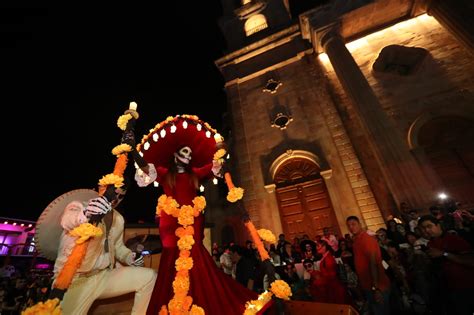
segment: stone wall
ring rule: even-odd
[[[299,60],[272,72],[242,83],[227,86],[228,103],[233,117],[234,154],[237,164],[236,170],[239,174],[240,185],[246,190],[244,201],[256,226],[272,229],[278,235],[282,230],[278,207],[274,193],[268,193],[264,186],[271,183],[269,176],[269,163],[288,150],[307,150],[319,157],[322,171],[331,170],[331,175],[325,175],[325,181],[341,231],[346,234],[345,218],[350,215],[356,215],[363,218],[366,224],[373,229],[384,224],[380,212],[364,173],[343,125],[327,87],[327,81],[313,55],[308,55]],[[271,127],[269,114],[275,104],[288,106],[294,119],[285,131]],[[270,76],[278,78],[283,84],[274,95],[262,91]]]
[[[363,38],[347,44],[349,50],[371,86],[385,111],[406,138],[406,145],[409,145],[409,130],[417,118],[428,113],[436,112],[443,113],[454,112],[460,114],[469,110],[473,103],[474,74],[474,60],[467,50],[437,22],[434,18],[427,15],[423,15],[400,23],[381,31],[373,33]],[[388,215],[392,212],[397,214],[397,207],[394,203],[389,190],[384,180],[374,155],[369,148],[367,140],[362,133],[359,122],[351,103],[341,86],[326,56],[322,54],[318,58],[326,70],[326,74],[330,81],[334,99],[338,105],[338,110],[349,133],[363,168],[374,191],[378,204],[382,207],[384,215]],[[408,47],[419,47],[428,51],[428,55],[413,74],[408,75],[374,72],[372,67],[382,49],[390,45],[400,45]],[[439,186],[437,177],[429,168],[423,165],[424,172],[428,178],[432,179],[432,194],[434,198]],[[414,147],[413,153],[419,161],[423,159]]]

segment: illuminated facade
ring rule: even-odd
[[[237,8],[223,0],[223,15],[220,25],[228,44],[228,53],[215,62],[224,76],[232,128],[233,154],[240,184],[246,191],[245,204],[257,226],[271,229],[276,233],[284,232],[289,239],[307,233],[311,238],[320,233],[323,227],[330,226],[337,235],[346,234],[345,220],[348,215],[357,215],[367,227],[373,230],[384,225],[387,218],[400,216],[400,203],[404,202],[423,211],[435,203],[437,194],[443,191],[466,208],[474,208],[474,80],[474,31],[469,19],[473,10],[463,1],[438,0],[321,1],[311,8],[297,11],[290,1],[249,1]],[[265,16],[268,27],[246,37],[245,21],[257,14]],[[228,215],[226,225],[218,228],[238,230],[238,219]]]

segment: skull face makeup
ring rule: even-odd
[[[175,162],[178,164],[182,164],[187,165],[190,163],[192,156],[191,158],[192,151],[190,147],[189,146],[185,146],[181,148],[180,147],[179,151],[174,153],[175,158]]]

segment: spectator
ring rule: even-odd
[[[284,250],[282,255],[281,260],[287,264],[291,264],[296,263],[301,261],[301,257],[298,253],[293,250],[293,247],[289,242],[285,243]]]
[[[420,218],[419,224],[430,238],[427,254],[433,259],[434,267],[439,275],[438,280],[438,288],[445,288],[448,307],[450,314],[462,315],[467,314],[472,314],[474,311],[474,281],[474,261],[472,248],[467,241],[456,235],[451,234],[444,231],[439,220],[431,215],[427,215]]]
[[[390,281],[384,271],[380,249],[376,239],[368,235],[367,232],[363,231],[359,220],[356,216],[351,216],[346,219],[346,223],[349,230],[353,235],[353,249],[355,269],[361,287],[371,309],[374,315],[381,315],[390,314],[389,304],[390,288]]]
[[[396,221],[392,219],[387,222],[387,236],[389,239],[397,244],[401,244],[405,241],[405,237],[404,236],[399,230],[397,227],[397,225]]]
[[[249,252],[247,252],[241,247],[237,245],[233,245],[230,249],[232,256],[232,261],[235,266],[235,279],[244,286],[250,289],[253,287],[253,282],[255,274],[255,266],[252,259],[248,256],[244,255]]]
[[[280,266],[281,262],[280,254],[277,251],[274,245],[272,244],[270,247],[269,253],[271,260],[272,264],[275,266]]]
[[[454,225],[454,221],[452,216],[448,216],[446,215],[444,207],[433,206],[429,208],[431,215],[435,217],[439,222],[444,231],[449,232],[447,231],[453,230],[455,229]]]
[[[339,243],[335,235],[330,233],[328,226],[323,229],[323,237],[320,239],[327,242],[331,247],[333,251],[333,252],[337,252],[338,248],[338,243]]]
[[[221,267],[225,274],[230,276],[233,277],[233,264],[230,250],[229,246],[226,246],[223,253],[222,254],[219,259]]]
[[[285,244],[286,243],[288,242],[285,240],[285,236],[284,234],[280,234],[279,236],[279,240],[278,240],[276,249],[278,253],[279,254],[281,255],[283,253]]]
[[[353,261],[353,255],[352,251],[348,248],[347,243],[347,241],[343,238],[342,237],[339,241],[339,248],[335,255],[336,258],[341,258],[344,264],[349,264],[352,269],[354,268]]]
[[[410,219],[408,223],[410,232],[415,232],[415,229],[418,225],[419,215],[417,210],[413,209],[409,211],[409,219]]]
[[[376,237],[380,247],[387,249],[388,248],[388,244],[390,241],[390,240],[387,236],[387,230],[384,228],[379,228],[376,232]]]
[[[292,299],[297,300],[305,300],[307,301],[312,299],[307,292],[305,287],[305,283],[303,279],[299,278],[294,264],[291,263],[283,267],[282,279],[286,281],[291,288],[292,292]]]
[[[338,278],[337,273],[337,264],[332,252],[332,248],[326,241],[320,241],[317,245],[317,251],[322,257],[319,263],[319,270],[311,272],[311,281],[310,290],[314,299],[318,302],[326,303],[347,304],[348,299],[346,297],[345,289],[344,287]]]

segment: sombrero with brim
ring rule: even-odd
[[[216,144],[223,140],[220,134],[207,123],[201,120],[196,115],[178,115],[174,117],[171,116],[156,125],[155,128],[151,129],[149,134],[144,136],[140,144],[137,149],[143,157],[148,163],[152,163],[157,167],[164,167],[169,168],[174,160],[174,153],[184,146],[189,146],[192,151],[192,158],[190,164],[191,167],[202,167],[212,162],[216,149]]]
[[[60,224],[63,213],[65,208],[70,202],[75,201],[83,202],[98,197],[98,192],[90,189],[78,189],[67,192],[53,200],[42,213],[37,221],[35,236],[37,249],[41,256],[53,261],[57,258],[59,244],[63,229]]]

